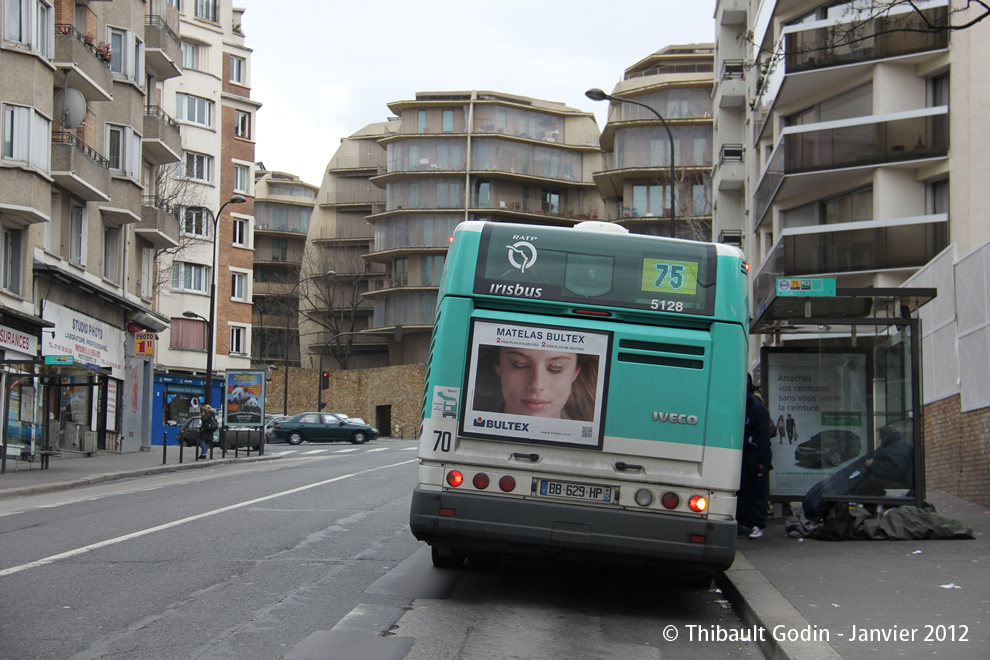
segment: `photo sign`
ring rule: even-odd
[[[812,486],[863,456],[872,446],[872,397],[869,385],[872,381],[872,365],[866,350],[849,349],[827,352],[766,348],[763,354],[764,369],[762,386],[771,422],[777,428],[777,435],[771,439],[773,469],[770,473],[770,495],[803,497]]]
[[[460,432],[463,436],[601,449],[603,433],[603,401],[612,333],[555,326],[481,320],[474,320],[472,324],[470,354],[464,390],[465,396],[460,422]]]
[[[224,424],[230,426],[264,426],[265,374],[264,370],[229,370],[226,372],[224,418]]]

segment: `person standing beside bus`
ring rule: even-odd
[[[771,468],[772,452],[770,441],[770,415],[765,406],[757,400],[752,391],[752,377],[747,375],[749,383],[746,392],[746,400],[742,463],[737,503],[736,517],[740,535],[747,535],[752,539],[761,538],[766,525],[768,505],[768,473]]]

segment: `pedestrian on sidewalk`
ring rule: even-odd
[[[767,521],[768,501],[768,478],[772,457],[769,428],[771,423],[768,410],[754,395],[755,388],[751,376],[747,374],[747,383],[742,465],[738,495],[736,517],[740,535],[746,535],[752,539],[761,538]]]
[[[200,432],[200,453],[196,460],[207,459],[207,451],[210,443],[213,439],[214,433],[218,427],[215,410],[208,404],[204,404],[202,408]]]

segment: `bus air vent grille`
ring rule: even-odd
[[[618,361],[644,364],[692,369],[704,369],[704,362],[700,360],[693,360],[689,359],[656,355],[649,355],[630,353],[623,353],[619,352]]]
[[[642,341],[638,340],[620,339],[619,346],[623,348],[638,350],[663,352],[668,353],[678,353],[682,354],[703,356],[705,352],[704,346],[694,346]]]

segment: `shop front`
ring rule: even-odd
[[[4,307],[0,316],[0,363],[0,386],[3,394],[0,400],[0,445],[0,473],[7,471],[9,461],[32,460],[39,449],[43,447],[44,433],[42,419],[38,413],[41,390],[37,374],[39,337],[47,323],[39,318]]]

